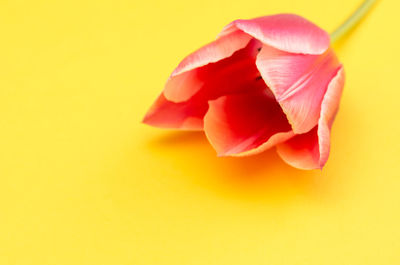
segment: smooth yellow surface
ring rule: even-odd
[[[400,93],[399,84],[400,38],[398,33],[400,2],[393,0],[382,0],[352,33],[334,47],[345,66],[347,80],[339,114],[334,125],[330,158],[323,171],[301,171],[286,166],[272,150],[251,158],[219,158],[201,133],[178,133],[156,129],[141,124],[140,120],[162,88],[169,74],[184,56],[211,40],[231,20],[285,12],[299,13],[330,32],[358,6],[359,0],[322,1],[316,0],[176,1],[13,1],[1,0],[0,8],[0,264],[34,265],[167,265],[249,265],[268,264],[277,265],[400,264]]]

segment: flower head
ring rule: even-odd
[[[344,70],[330,46],[329,34],[300,16],[289,14],[279,14],[247,20],[237,20],[227,25],[214,41],[186,57],[172,73],[163,91],[145,116],[144,122],[157,127],[196,130],[204,130],[209,141],[220,156],[230,155],[238,156],[255,154],[275,146],[282,159],[294,167],[305,169],[322,168],[328,159],[330,144],[330,130],[337,111],[344,83]]]

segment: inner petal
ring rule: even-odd
[[[196,93],[183,101],[174,101],[169,99],[164,91],[153,105],[145,117],[144,122],[153,126],[165,128],[190,129],[194,129],[198,130],[203,128],[203,122],[202,120],[208,109],[208,101],[213,100],[225,95],[244,92],[247,93],[251,91],[265,89],[266,85],[260,75],[256,66],[255,61],[261,45],[257,40],[251,40],[245,48],[237,51],[231,56],[215,63],[211,63],[199,68],[183,73],[169,81],[168,85],[172,85],[180,86],[181,90],[190,89],[199,89]]]
[[[204,119],[204,130],[210,142],[219,155],[237,155],[255,149],[260,146],[265,144],[265,146],[271,147],[287,136],[271,137],[280,133],[287,133],[291,131],[291,127],[287,120],[285,115],[268,88],[264,87],[264,89],[253,90],[245,93],[227,95],[209,102],[210,107]],[[275,143],[266,144],[269,140],[277,142]]]
[[[235,52],[229,57],[216,62],[205,65],[173,77],[168,81],[164,92],[166,99],[175,102],[179,102],[186,101],[193,97],[201,95],[205,100],[215,99],[222,95],[241,92],[256,87],[265,86],[264,82],[259,82],[260,78],[259,72],[255,63],[257,54],[262,45],[259,41],[252,39],[245,47]],[[175,91],[172,95],[171,91]]]

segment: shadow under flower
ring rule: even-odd
[[[318,180],[321,176],[322,172],[318,170],[308,171],[298,170],[284,163],[273,148],[257,155],[245,157],[217,157],[215,152],[209,144],[203,132],[164,132],[148,144],[150,151],[159,155],[166,161],[176,170],[186,177],[189,181],[193,181],[218,193],[229,194],[237,197],[250,199],[252,198],[273,197],[287,200],[293,197],[304,195],[307,196],[312,195],[318,186]]]

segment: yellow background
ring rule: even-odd
[[[140,124],[141,119],[162,88],[169,74],[184,56],[213,39],[224,25],[237,18],[249,18],[274,13],[291,12],[301,14],[330,32],[358,6],[360,0],[320,1],[261,0],[141,1],[12,1],[0,0],[0,264],[73,265],[77,264],[116,265],[155,265],[159,264],[212,265],[303,264],[307,265],[368,264],[400,264],[400,117],[399,60],[399,1],[381,0],[363,22],[334,48],[345,66],[347,80],[339,114],[334,125],[330,158],[323,171],[301,171],[286,166],[272,150],[251,158],[219,158],[201,133],[180,133],[160,130]]]

